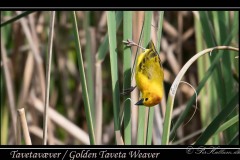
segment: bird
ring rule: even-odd
[[[147,107],[151,107],[160,103],[163,95],[163,83],[164,77],[163,68],[160,57],[159,56],[154,45],[153,41],[151,40],[149,44],[150,48],[146,49],[140,46],[139,47],[143,48],[145,50],[141,53],[140,53],[137,59],[136,68],[135,72],[136,86],[129,89],[125,90],[124,94],[128,93],[132,91],[137,87],[140,91],[141,92],[141,96],[140,100],[134,105],[143,105]],[[132,45],[136,45],[138,46],[137,44],[131,41],[126,41],[129,43],[128,46]]]

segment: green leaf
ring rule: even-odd
[[[109,41],[110,59],[111,69],[112,87],[113,104],[114,118],[114,127],[115,131],[120,130],[119,117],[120,106],[119,87],[118,70],[117,51],[117,44],[116,39],[117,41],[116,34],[116,19],[115,12],[113,11],[108,11],[107,14],[108,33]]]
[[[93,127],[91,110],[88,93],[86,81],[84,68],[83,64],[83,60],[82,55],[81,46],[79,38],[77,22],[76,18],[76,14],[75,11],[72,11],[71,17],[72,17],[73,26],[74,36],[75,43],[77,54],[78,63],[80,74],[80,78],[82,85],[83,98],[85,111],[87,120],[88,129],[90,136],[90,144],[93,145],[95,144],[95,138],[94,131]]]
[[[221,123],[225,121],[226,119],[237,106],[238,102],[239,104],[238,96],[239,98],[239,93],[237,93],[223,109],[209,125],[206,129],[197,140],[195,143],[195,145],[201,145],[205,144],[212,135],[218,130]]]
[[[130,145],[131,143],[131,101],[129,100],[130,96],[130,94],[124,96],[124,141],[126,145]],[[131,48],[129,47],[124,47],[123,59],[123,63],[124,77],[123,89],[126,89],[131,87]],[[132,12],[130,11],[124,11],[123,16],[123,29],[124,33],[123,38],[124,40],[131,39],[132,39]]]

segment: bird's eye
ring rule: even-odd
[[[149,98],[145,98],[145,101],[149,100],[147,99]]]

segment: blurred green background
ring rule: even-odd
[[[197,53],[207,48],[218,46],[226,46],[239,47],[239,16],[238,11],[118,11],[76,11],[76,22],[72,11],[57,11],[55,18],[52,55],[49,99],[48,144],[55,144],[59,145],[68,144],[144,144],[160,145],[162,140],[163,126],[169,90],[176,76],[187,61]],[[46,85],[46,70],[47,66],[49,33],[51,20],[49,11],[1,11],[1,105],[0,114],[1,144],[26,144],[21,135],[21,128],[16,109],[24,108],[32,144],[42,144],[44,104]],[[169,144],[185,145],[194,144],[213,144],[218,145],[239,144],[239,65],[238,52],[226,50],[222,51],[214,51],[199,58],[188,70],[182,80],[191,84],[198,93],[196,109],[194,90],[188,85],[181,83],[178,88],[172,113],[172,117],[168,117],[171,121],[169,140]],[[151,108],[133,105],[139,100],[139,92],[136,88],[130,95],[120,96],[124,89],[135,86],[134,71],[135,59],[141,50],[136,47],[126,47],[122,41],[129,39],[146,47],[151,38],[154,42],[164,67],[164,84],[165,92],[161,104]],[[81,72],[81,62],[83,66],[84,72]]]

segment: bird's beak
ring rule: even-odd
[[[135,104],[136,105],[143,105],[143,103],[144,99],[142,99]]]

